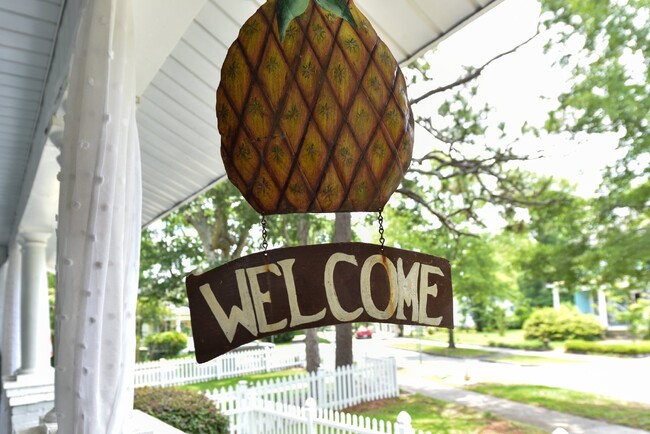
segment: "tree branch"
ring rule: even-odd
[[[494,57],[484,64],[469,74],[452,83],[436,88],[410,101],[411,105],[417,104],[435,94],[449,90],[461,85],[469,82],[479,77],[485,68],[495,61],[505,56],[513,53],[523,46],[527,44],[539,35],[539,29],[533,36],[513,48]]]
[[[408,189],[404,188],[400,188],[395,191],[413,200],[417,203],[423,206],[431,213],[447,228],[452,232],[458,236],[465,236],[478,237],[474,234],[470,233],[459,230],[455,225],[448,217],[441,213],[435,210],[418,194]]]
[[[194,227],[198,234],[202,244],[208,263],[212,265],[216,260],[216,256],[212,247],[213,241],[213,227],[209,223],[205,213],[201,212],[194,215],[189,213],[185,214],[184,217],[187,223]]]
[[[250,232],[250,225],[244,225],[239,232],[239,238],[234,251],[232,254],[230,260],[235,259],[240,257],[243,250],[247,243]]]

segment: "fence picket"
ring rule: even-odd
[[[398,396],[399,390],[397,383],[395,359],[367,358],[356,365],[339,368],[334,371],[320,370],[316,373],[293,375],[281,378],[267,379],[251,384],[240,382],[236,387],[216,388],[205,393],[216,405],[219,410],[230,418],[231,430],[239,434],[252,433],[351,434],[414,433],[410,425],[404,426],[380,420],[343,413],[337,410],[371,400]],[[210,379],[234,377],[242,373],[265,372],[303,364],[305,358],[298,354],[283,354],[264,348],[225,355],[208,364],[198,365],[192,360],[175,360],[139,363],[136,368],[135,387],[150,385],[190,384]],[[320,407],[309,409],[308,403],[318,402]]]
[[[386,397],[399,395],[397,376],[392,373],[397,369],[394,359],[368,359],[355,366],[349,366],[330,371],[321,370],[316,373],[296,375],[259,381],[254,384],[240,383],[236,389],[215,389],[205,394],[216,403],[218,409],[230,418],[232,429],[239,433],[276,433],[363,434],[392,433],[401,426],[386,421],[355,416],[337,411],[343,408],[360,403]],[[315,401],[321,403],[317,410],[313,410],[314,429],[308,420],[307,403],[313,401],[314,391],[319,399]],[[240,403],[243,398],[246,402]]]
[[[191,384],[209,380],[228,378],[259,372],[269,372],[299,366],[304,366],[305,360],[304,350],[298,349],[294,351],[284,349],[280,351],[266,347],[259,349],[255,349],[225,354],[211,362],[200,365],[192,359],[163,360],[138,363],[135,368],[134,387],[151,386],[167,386]]]

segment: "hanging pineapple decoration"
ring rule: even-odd
[[[405,80],[395,59],[367,20],[350,0],[268,0],[241,28],[238,38],[229,49],[222,68],[216,106],[219,130],[222,140],[221,152],[228,176],[250,204],[262,215],[288,213],[365,211],[378,211],[384,206],[401,181],[411,159],[413,143],[413,116],[408,102]]]
[[[268,0],[244,25],[224,60],[216,105],[223,161],[229,177],[248,201],[263,216],[282,213],[380,211],[399,184],[411,161],[414,122],[406,93],[406,82],[393,56],[351,0]],[[352,321],[454,327],[450,263],[443,258],[384,246],[381,212],[378,219],[381,246],[363,243],[337,243],[266,250],[265,217],[262,218],[264,251],[241,257],[201,274],[188,275],[186,282],[197,361],[203,363],[245,343],[289,330],[340,324]],[[408,275],[407,282],[397,282],[400,274]]]

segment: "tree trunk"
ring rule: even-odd
[[[454,333],[454,329],[449,329],[449,332],[448,337],[449,335],[448,342],[448,348],[456,348],[455,341]]]
[[[317,372],[320,365],[319,343],[318,341],[317,328],[311,328],[305,330],[306,371],[310,373]],[[309,244],[309,221],[306,215],[301,215],[297,223],[297,231],[298,243],[303,246]]]
[[[308,373],[317,372],[320,365],[319,343],[318,338],[317,332],[317,328],[311,328],[305,330],[306,340],[305,339],[306,349],[306,369]]]
[[[336,326],[336,346],[335,367],[351,365],[353,363],[352,342],[352,323],[342,324]],[[352,240],[351,217],[351,213],[337,213],[335,221],[334,242],[349,242]]]

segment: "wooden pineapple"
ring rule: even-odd
[[[413,116],[408,102],[405,80],[395,59],[369,23],[350,0],[268,0],[243,26],[237,39],[229,49],[222,68],[216,106],[219,130],[222,140],[221,152],[228,176],[252,206],[261,214],[304,212],[375,211],[382,208],[401,181],[410,163],[413,144]]]

